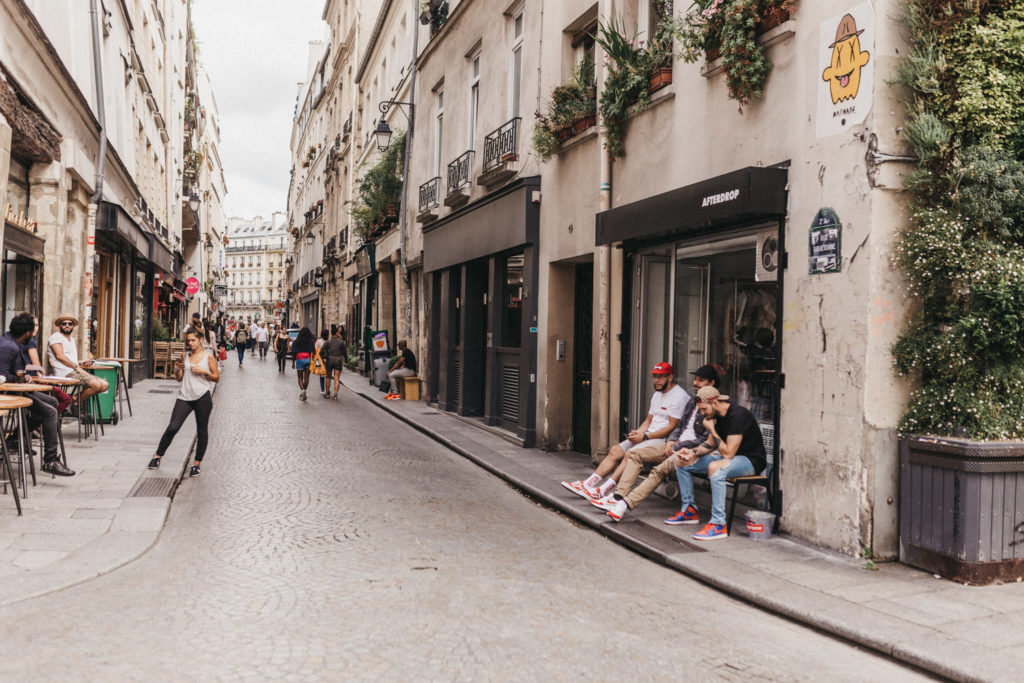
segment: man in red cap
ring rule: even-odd
[[[562,486],[579,495],[592,500],[603,498],[613,490],[626,465],[626,454],[633,448],[662,444],[678,425],[689,398],[685,391],[674,382],[673,366],[667,362],[660,362],[651,370],[655,392],[651,399],[649,413],[641,425],[627,434],[625,440],[613,446],[594,472],[584,480],[561,482]]]

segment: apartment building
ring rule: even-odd
[[[82,320],[79,343],[97,355],[134,357],[133,375],[148,376],[154,320],[174,329],[187,311],[182,233],[194,199],[197,212],[219,168],[190,179],[185,172],[186,107],[198,67],[189,55],[194,37],[185,0],[73,3],[5,0],[0,5],[5,40],[0,48],[3,100],[0,127],[0,194],[4,208],[3,324],[23,309],[38,315],[45,330],[59,313],[70,313]]]
[[[237,320],[251,318],[258,321],[282,322],[287,289],[286,278],[286,260],[292,238],[285,229],[286,218],[284,213],[276,211],[268,221],[261,216],[250,219],[229,218],[227,222],[228,241],[224,249],[224,277],[227,287],[227,295],[224,309],[228,317]]]

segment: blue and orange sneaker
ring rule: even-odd
[[[670,525],[696,525],[699,521],[699,511],[692,505],[688,505],[686,509],[682,510],[671,517],[665,519],[663,523]]]
[[[717,540],[724,539],[728,537],[725,525],[719,525],[708,523],[702,530],[694,534],[693,538],[700,541]]]

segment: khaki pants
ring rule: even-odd
[[[628,460],[624,472],[615,489],[615,493],[623,497],[630,509],[634,509],[641,502],[648,497],[667,476],[675,471],[675,454],[665,456],[665,442],[654,445],[631,449],[628,454]],[[640,473],[646,464],[656,464],[647,477],[634,491],[633,488]]]

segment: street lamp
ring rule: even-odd
[[[189,198],[189,206],[192,212],[195,213],[199,211],[200,205],[200,199],[198,195],[193,191]]]
[[[212,241],[208,238],[205,245],[205,248],[208,254],[212,254],[213,249],[214,247]]]
[[[307,245],[311,246],[314,244],[315,238],[312,230],[308,231],[305,240]]]
[[[382,120],[377,127],[374,133],[378,150],[383,153],[388,149],[392,135],[392,131],[386,122]]]
[[[379,103],[378,108],[382,114],[387,114],[391,107],[397,105],[408,120],[410,130],[412,127],[412,118],[414,110],[414,103],[390,100]],[[374,133],[376,140],[377,147],[380,152],[385,152],[389,147],[392,131],[386,121],[382,119]],[[408,113],[401,107],[408,107]]]

